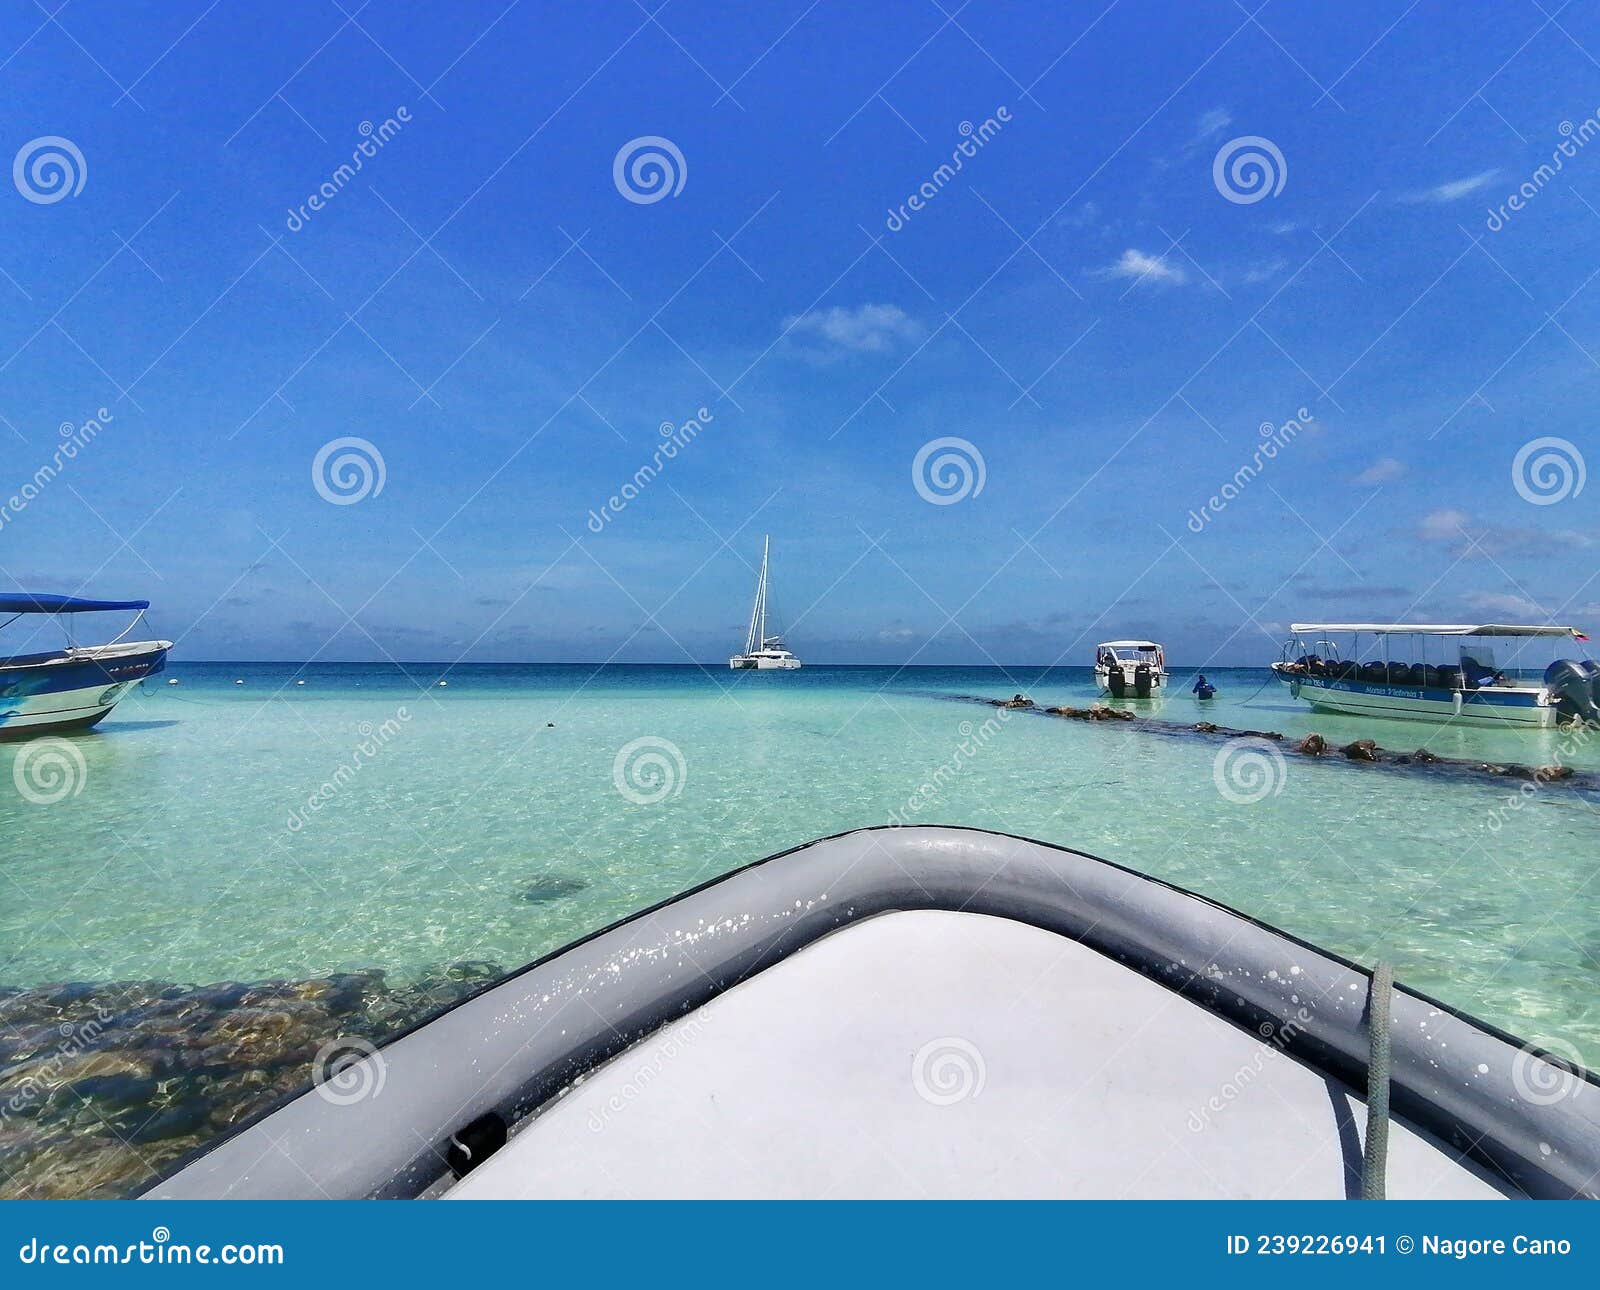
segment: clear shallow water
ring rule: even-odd
[[[670,667],[454,667],[440,690],[442,667],[177,665],[90,735],[72,740],[85,762],[79,793],[38,805],[13,792],[14,762],[30,744],[0,746],[0,832],[6,852],[0,918],[0,987],[69,980],[198,982],[308,976],[378,967],[403,980],[467,959],[513,966],[714,874],[818,836],[899,819],[981,826],[1067,844],[1195,889],[1354,959],[1392,958],[1403,981],[1530,1038],[1562,1042],[1600,1059],[1600,910],[1592,886],[1600,837],[1595,801],[1558,784],[1487,826],[1516,788],[1288,757],[1282,791],[1254,803],[1228,801],[1212,779],[1218,743],[1018,714],[1006,719],[942,696],[1026,692],[1039,703],[1087,704],[1094,696],[1088,670],[807,668],[797,674],[743,674]],[[1160,705],[1135,705],[1166,719],[1376,740],[1397,751],[1425,742],[1442,755],[1551,762],[1560,735],[1476,731],[1308,714],[1261,671],[1217,671],[1220,699],[1199,706],[1180,682]],[[669,740],[663,801],[630,801],[613,777],[619,751],[638,739]],[[630,786],[636,798],[661,791],[647,760]],[[1583,749],[1568,762],[1600,768],[1600,755]]]

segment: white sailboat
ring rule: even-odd
[[[758,579],[756,594],[744,650],[730,657],[729,666],[735,670],[795,670],[802,666],[801,661],[787,649],[779,635],[767,635],[767,616],[770,540],[769,536],[764,539],[763,558]]]

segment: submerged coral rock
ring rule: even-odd
[[[1344,746],[1341,750],[1344,756],[1351,760],[1375,762],[1380,760],[1377,746],[1374,740],[1368,739],[1360,739]]]
[[[316,1053],[329,1041],[340,1037],[379,1041],[480,989],[503,972],[497,964],[467,960],[414,983],[390,986],[380,970],[330,974],[309,979],[184,985],[156,981],[55,984],[26,989],[0,987],[0,1198],[108,1198],[127,1195],[159,1170],[275,1100],[310,1087]]]
[[[1194,724],[1193,729],[1198,732],[1205,733],[1216,733],[1219,728],[1215,723],[1207,721],[1202,721]]]
[[[1010,700],[1001,702],[998,706],[1015,709],[1020,708],[1026,708],[1034,706],[1032,699],[1020,693],[1016,693]]]
[[[1509,777],[1542,783],[1569,778],[1574,773],[1571,767],[1557,765],[1549,765],[1536,768],[1519,765],[1512,765],[1503,768],[1504,773]]]
[[[1320,734],[1312,733],[1304,737],[1297,746],[1297,751],[1308,755],[1319,756],[1325,753],[1328,747],[1326,740]]]
[[[587,880],[571,876],[558,874],[545,874],[535,879],[522,890],[518,897],[521,902],[537,904],[558,900],[587,888],[590,884]]]
[[[486,961],[462,961],[451,965],[445,974],[450,981],[477,981],[494,979],[505,975],[505,970],[499,965]]]

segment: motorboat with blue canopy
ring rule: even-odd
[[[1560,643],[1588,642],[1587,634],[1571,626],[1484,624],[1312,623],[1291,625],[1291,635],[1271,670],[1288,686],[1290,694],[1318,711],[1481,725],[1547,727],[1572,721],[1600,724],[1600,665],[1587,658],[1561,658],[1530,668],[1522,646],[1532,640]]]
[[[103,719],[121,698],[144,679],[163,670],[172,642],[164,640],[127,641],[149,608],[148,600],[102,600],[53,594],[13,592],[0,594],[0,631],[34,615],[56,617],[67,641],[60,649],[0,657],[0,738],[25,738],[64,730],[87,729]],[[74,640],[76,615],[103,612],[131,612],[136,615],[122,633],[104,644],[81,645]]]
[[[1394,983],[1385,964],[1369,970],[1197,895],[1078,851],[977,829],[910,826],[859,830],[801,846],[731,872],[553,952],[382,1044],[332,1036],[295,1093],[179,1163],[144,1191],[148,1198],[689,1198],[693,1197],[1428,1198],[1591,1196],[1600,1184],[1600,1082],[1579,1066]]]

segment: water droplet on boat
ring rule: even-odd
[[[1539,1149],[1542,1154],[1547,1156],[1552,1154],[1552,1149],[1549,1144],[1542,1142],[1539,1145]]]
[[[1481,1063],[1476,1068],[1478,1075],[1486,1074],[1489,1072],[1489,1068],[1487,1064]]]

